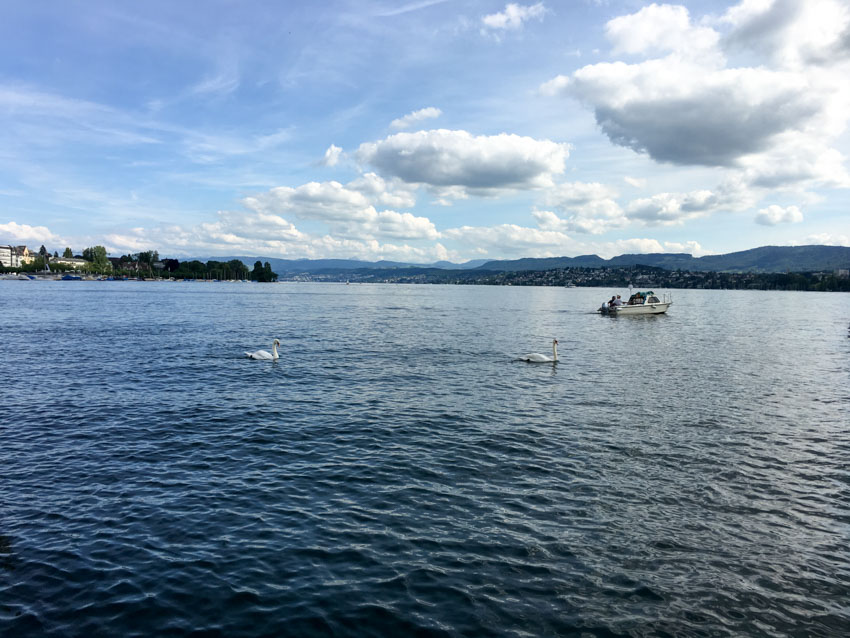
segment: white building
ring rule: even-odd
[[[27,247],[25,246],[0,245],[0,266],[17,268],[34,260],[35,255],[29,251]]]

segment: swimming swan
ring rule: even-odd
[[[552,343],[553,351],[553,355],[551,358],[545,355],[538,353],[532,353],[521,356],[519,359],[527,362],[541,363],[558,362],[558,355],[557,348],[558,342],[555,338]]]
[[[249,358],[259,360],[277,360],[279,357],[277,348],[280,344],[279,340],[276,337],[273,342],[273,353],[264,350],[260,350],[253,352],[245,352],[245,355]]]

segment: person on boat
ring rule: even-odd
[[[607,304],[609,308],[611,308],[615,306],[616,297],[614,296],[613,295],[611,299]]]
[[[612,298],[612,305],[616,306],[620,306],[624,303],[621,299],[621,295],[616,295],[616,299]]]

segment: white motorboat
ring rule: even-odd
[[[601,306],[598,311],[603,314],[616,315],[629,315],[658,314],[665,313],[672,304],[672,299],[670,295],[666,294],[661,298],[652,291],[646,292],[637,292],[632,294],[628,301],[619,305],[606,303]]]

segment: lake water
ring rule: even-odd
[[[850,294],[677,290],[667,316],[603,317],[591,312],[606,298],[626,290],[444,286],[110,282],[0,282],[2,356],[0,371],[0,636],[155,636],[191,634],[233,636],[645,636],[844,636],[850,624]],[[561,363],[533,365],[513,360],[527,351],[551,353],[551,338],[558,337]],[[280,361],[249,361],[243,351],[270,348],[274,336],[282,341]]]

